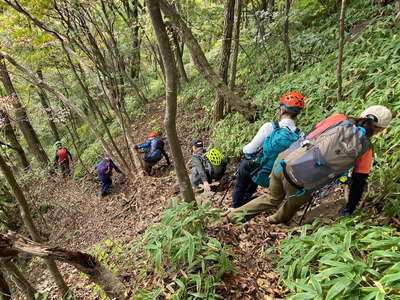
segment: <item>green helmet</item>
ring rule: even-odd
[[[221,165],[221,163],[224,157],[219,150],[213,148],[209,150],[205,153],[206,158],[211,162],[211,164],[216,166]]]

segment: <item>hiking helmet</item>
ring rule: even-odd
[[[193,145],[191,146],[200,147],[198,148],[203,147],[203,141],[201,139],[197,138],[193,139],[191,144]]]
[[[154,132],[150,132],[149,134],[148,132],[147,138],[150,138],[155,137],[158,135]]]
[[[304,108],[304,96],[301,94],[297,92],[289,92],[284,94],[283,94],[279,100],[279,108],[284,108],[285,112],[297,114]]]
[[[220,151],[214,148],[211,149],[205,153],[206,158],[211,162],[211,164],[216,166],[221,165],[221,163],[224,157],[223,156],[220,152]]]
[[[389,124],[392,119],[392,114],[390,110],[386,107],[382,105],[374,105],[369,107],[361,113],[361,117],[364,118],[371,118],[376,122],[376,126],[379,127],[384,128],[388,127]]]
[[[57,147],[62,145],[61,141],[56,141],[54,145],[55,146]]]

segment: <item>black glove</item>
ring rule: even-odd
[[[139,149],[139,147],[140,146],[136,145],[135,144],[134,149]]]
[[[253,159],[252,160],[248,160],[248,162],[246,166],[245,165],[245,170],[249,172],[251,172],[255,170],[255,169],[259,167],[259,165],[257,161],[258,160]]]

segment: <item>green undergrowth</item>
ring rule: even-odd
[[[234,269],[229,260],[230,251],[216,239],[207,234],[206,229],[209,225],[219,219],[219,211],[210,209],[210,205],[200,206],[196,209],[193,204],[185,203],[173,203],[173,207],[163,212],[160,223],[150,226],[146,231],[141,242],[132,249],[136,253],[143,253],[144,266],[140,271],[140,276],[144,280],[150,275],[156,277],[152,281],[158,283],[151,291],[145,290],[138,291],[133,299],[153,299],[164,296],[170,299],[224,299],[218,292],[218,287],[222,285],[221,279],[223,274]]]
[[[345,44],[343,71],[343,101],[337,102],[336,97],[337,30],[337,15],[333,13],[327,14],[327,8],[315,1],[316,10],[302,10],[303,6],[311,1],[300,1],[293,6],[290,35],[294,61],[294,71],[285,75],[285,53],[280,39],[279,18],[268,26],[265,40],[261,42],[253,41],[254,31],[250,29],[243,29],[241,39],[244,51],[240,52],[238,64],[237,93],[244,99],[257,105],[259,117],[255,123],[249,123],[239,113],[230,114],[223,120],[211,127],[206,121],[211,117],[215,93],[203,79],[197,77],[181,91],[181,101],[189,112],[202,108],[207,116],[193,123],[193,135],[200,135],[210,129],[211,135],[211,142],[229,156],[239,156],[243,145],[250,141],[262,124],[276,118],[276,104],[279,96],[288,91],[299,91],[306,96],[306,109],[299,115],[297,123],[305,133],[318,122],[333,113],[343,113],[349,116],[357,116],[368,106],[378,104],[386,105],[392,110],[394,117],[389,129],[373,138],[374,153],[374,165],[369,182],[373,183],[369,196],[379,203],[385,203],[385,212],[391,215],[400,216],[399,202],[400,158],[398,147],[400,140],[400,120],[397,113],[400,108],[400,49],[398,25],[394,19],[394,5],[379,8],[374,1],[350,1],[345,24],[346,36],[357,25],[365,21],[373,22],[363,30],[355,40]]]
[[[312,225],[303,226],[290,233],[287,239],[280,243],[278,250],[280,254],[277,269],[281,277],[282,283],[291,291],[287,298],[292,300],[319,299],[361,299],[365,300],[374,299],[400,299],[400,233],[393,228],[360,222],[359,218],[345,218],[329,226],[322,226],[317,221]]]

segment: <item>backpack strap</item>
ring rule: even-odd
[[[273,124],[273,129],[276,129],[280,128],[279,122],[278,121],[274,121]]]

